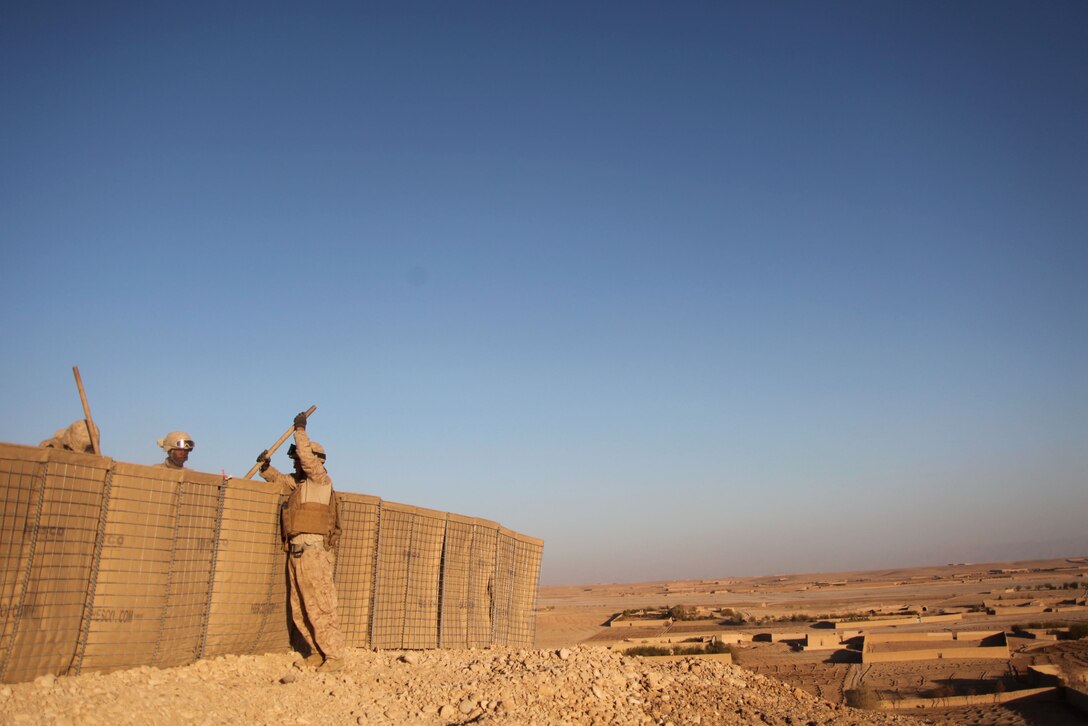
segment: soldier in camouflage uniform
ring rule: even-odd
[[[89,423],[84,418],[74,422],[67,427],[56,431],[52,438],[42,441],[38,446],[42,448],[52,448],[89,453],[93,453],[93,447],[89,431],[89,426],[93,426],[96,440],[99,435],[98,427]]]
[[[342,668],[344,641],[337,618],[337,595],[333,579],[336,546],[340,533],[338,506],[331,479],[324,466],[326,455],[323,447],[309,439],[306,429],[306,414],[301,412],[294,419],[294,444],[287,453],[294,461],[295,472],[290,475],[283,474],[270,465],[268,451],[262,452],[256,460],[261,464],[260,474],[267,481],[281,485],[283,494],[289,495],[283,507],[281,521],[288,554],[287,560],[291,617],[296,628],[310,649],[310,653],[299,665],[318,665],[318,671],[329,672]]]
[[[157,468],[176,469],[184,469],[190,452],[196,447],[192,438],[184,431],[174,431],[169,433],[163,438],[156,442],[167,454],[165,461],[157,465]]]

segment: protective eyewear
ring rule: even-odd
[[[184,449],[191,451],[195,448],[195,444],[193,440],[184,439],[180,439],[175,441],[170,442],[170,448]]]
[[[292,459],[297,459],[297,449],[296,445],[292,444],[289,448],[287,452],[287,456]],[[320,459],[325,462],[327,455],[319,453],[314,454]]]

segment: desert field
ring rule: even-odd
[[[409,651],[352,649],[342,670],[328,674],[300,666],[292,652],[210,658],[173,668],[143,667],[73,676],[42,675],[32,681],[0,685],[0,724],[67,726],[278,724],[366,724],[436,726],[456,724],[594,724],[619,726],[795,724],[850,726],[941,724],[981,726],[1061,726],[1086,723],[1085,714],[1070,705],[1066,694],[1049,687],[1030,699],[1017,692],[1034,685],[1032,669],[1051,665],[1067,680],[1081,679],[1088,668],[1088,640],[1049,640],[1048,624],[1086,622],[1083,559],[857,573],[831,573],[681,582],[542,587],[537,612],[535,649],[492,648]],[[968,649],[973,634],[1000,634],[1002,658],[864,662],[856,632],[867,629],[907,635],[889,640],[891,652],[909,647],[910,640],[936,632],[957,651]],[[620,652],[624,642],[639,638],[684,641],[713,636],[730,643],[729,652],[697,657],[664,658]],[[638,611],[666,607],[696,619],[654,622],[636,617]],[[610,627],[615,616],[624,612],[635,627]],[[902,622],[906,612],[919,612],[922,622]],[[807,648],[809,638],[827,646],[826,650]],[[924,709],[910,703],[914,697],[927,698]],[[965,636],[954,644],[950,631]]]
[[[579,645],[621,649],[626,642],[675,640],[716,635],[732,645],[733,663],[753,672],[774,678],[834,704],[844,704],[860,694],[904,707],[896,712],[932,718],[942,723],[1018,725],[1084,723],[1088,718],[1061,701],[1045,698],[941,707],[952,696],[992,698],[1034,685],[1034,666],[1055,666],[1065,681],[1084,690],[1088,672],[1088,639],[1063,640],[1045,631],[1088,621],[1088,560],[1078,557],[1043,561],[960,564],[933,567],[640,583],[541,586],[536,621],[536,645],[545,648]],[[1008,646],[1008,658],[939,658],[899,662],[863,662],[861,647],[863,631],[917,633],[919,641],[942,633],[1003,632]],[[678,608],[703,615],[703,619],[649,622],[640,628],[636,613],[648,609],[651,615]],[[810,637],[837,633],[844,630],[841,644],[816,650],[805,647]],[[938,699],[921,709],[909,699]],[[629,615],[613,626],[610,621],[626,611]]]

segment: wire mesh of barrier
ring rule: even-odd
[[[279,486],[248,480],[231,480],[225,487],[214,571],[214,587],[209,609],[207,632],[202,656],[211,656],[229,653],[264,652],[287,643],[285,559],[279,532]]]
[[[450,514],[448,518],[442,569],[442,599],[440,646],[445,648],[482,647],[493,643],[493,624],[496,571],[496,550],[500,527],[496,522]],[[532,638],[518,641],[516,645],[531,646]]]
[[[110,461],[51,450],[41,452],[30,449],[31,457],[13,447],[0,444],[0,476],[4,477],[4,487],[0,487],[3,515],[0,548],[4,570],[0,578],[0,616],[3,620],[0,635],[0,681],[26,680],[43,672],[66,673],[78,646],[91,577],[95,546],[102,505],[101,487]]]
[[[513,645],[513,635],[509,626],[510,610],[513,600],[515,565],[515,541],[513,532],[500,527],[497,538],[495,573],[492,596],[493,602],[493,611],[491,641],[499,645]]]
[[[24,681],[45,673],[104,671],[138,665],[171,666],[214,655],[265,652],[289,647],[285,560],[279,526],[280,487],[256,481],[230,479],[199,472],[128,464],[88,454],[0,443],[0,682]],[[334,570],[341,626],[348,645],[387,648],[481,647],[494,644],[532,646],[535,601],[542,542],[487,521],[389,502],[368,495],[339,493],[342,531]]]
[[[434,648],[438,646],[439,617],[439,592],[442,561],[443,541],[446,529],[447,513],[415,507],[408,567],[408,581],[406,585],[405,626],[401,648],[415,649]]]
[[[0,447],[0,474],[7,483],[0,492],[0,528],[0,615],[3,619],[0,631],[0,681],[12,676],[17,680],[26,672],[36,672],[43,664],[29,664],[24,662],[29,653],[15,652],[16,636],[24,614],[32,614],[31,605],[26,602],[26,592],[29,582],[40,512],[39,508],[44,484],[44,452],[40,460],[20,460],[8,451],[9,447]]]
[[[199,655],[206,622],[211,580],[213,554],[217,546],[217,533],[216,526],[221,490],[219,481],[186,481],[179,482],[177,490],[177,511],[165,613],[161,620],[161,631],[154,665],[162,667],[187,663]]]
[[[370,639],[372,647],[383,648],[399,648],[403,640],[411,539],[414,507],[383,504],[379,523],[378,546],[373,593],[373,608]]]
[[[372,646],[383,648],[437,648],[438,636],[438,594],[442,549],[442,540],[445,530],[445,514],[406,505],[382,502],[374,595],[374,612],[371,635]]]
[[[535,636],[535,619],[533,615],[537,594],[537,577],[543,549],[543,541],[500,527],[498,533],[495,568],[496,578],[494,596],[494,626],[491,640],[496,644],[515,646],[524,646],[532,644]]]
[[[525,647],[533,645],[535,637],[535,619],[534,615],[538,591],[538,574],[543,552],[543,540],[513,532],[514,546],[514,558],[508,615],[509,629],[507,633],[507,645]]]
[[[76,669],[105,670],[153,663],[162,629],[162,620],[165,615],[177,509],[177,489],[181,473],[119,464],[113,473],[98,568],[93,595],[90,599],[90,619],[87,636]],[[173,477],[173,481],[146,475],[157,471]]]
[[[441,608],[439,643],[441,647],[468,647],[469,640],[470,586],[472,563],[472,546],[475,524],[473,519],[450,513],[448,517],[443,556],[441,597]]]
[[[481,647],[492,644],[499,644],[494,640],[493,627],[495,616],[495,585],[499,527],[497,523],[477,520],[474,526],[471,560],[472,564],[469,573],[468,647]],[[530,642],[519,645],[531,645]]]
[[[334,576],[339,597],[338,616],[343,636],[349,646],[370,647],[370,622],[372,598],[368,596],[352,597],[352,593],[373,593],[374,572],[377,555],[378,533],[381,499],[373,496],[339,493],[342,535],[336,551],[336,562]]]
[[[109,481],[108,500],[97,558],[95,585],[89,597],[91,615],[76,662],[76,670],[102,671],[145,664],[163,667],[191,662],[200,652],[205,629],[212,578],[211,562],[217,543],[217,506],[220,496],[220,478],[207,475],[116,462]]]

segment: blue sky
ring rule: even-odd
[[[177,428],[196,438],[192,467],[241,475],[303,408],[318,405],[310,433],[327,447],[338,488],[488,519],[544,540],[543,584],[745,575],[1088,554],[1088,283],[1088,7],[1078,2],[846,3],[38,3],[0,5],[0,325],[0,441],[34,444],[82,414],[70,366],[79,365],[106,455],[143,464],[162,460],[154,440]]]

